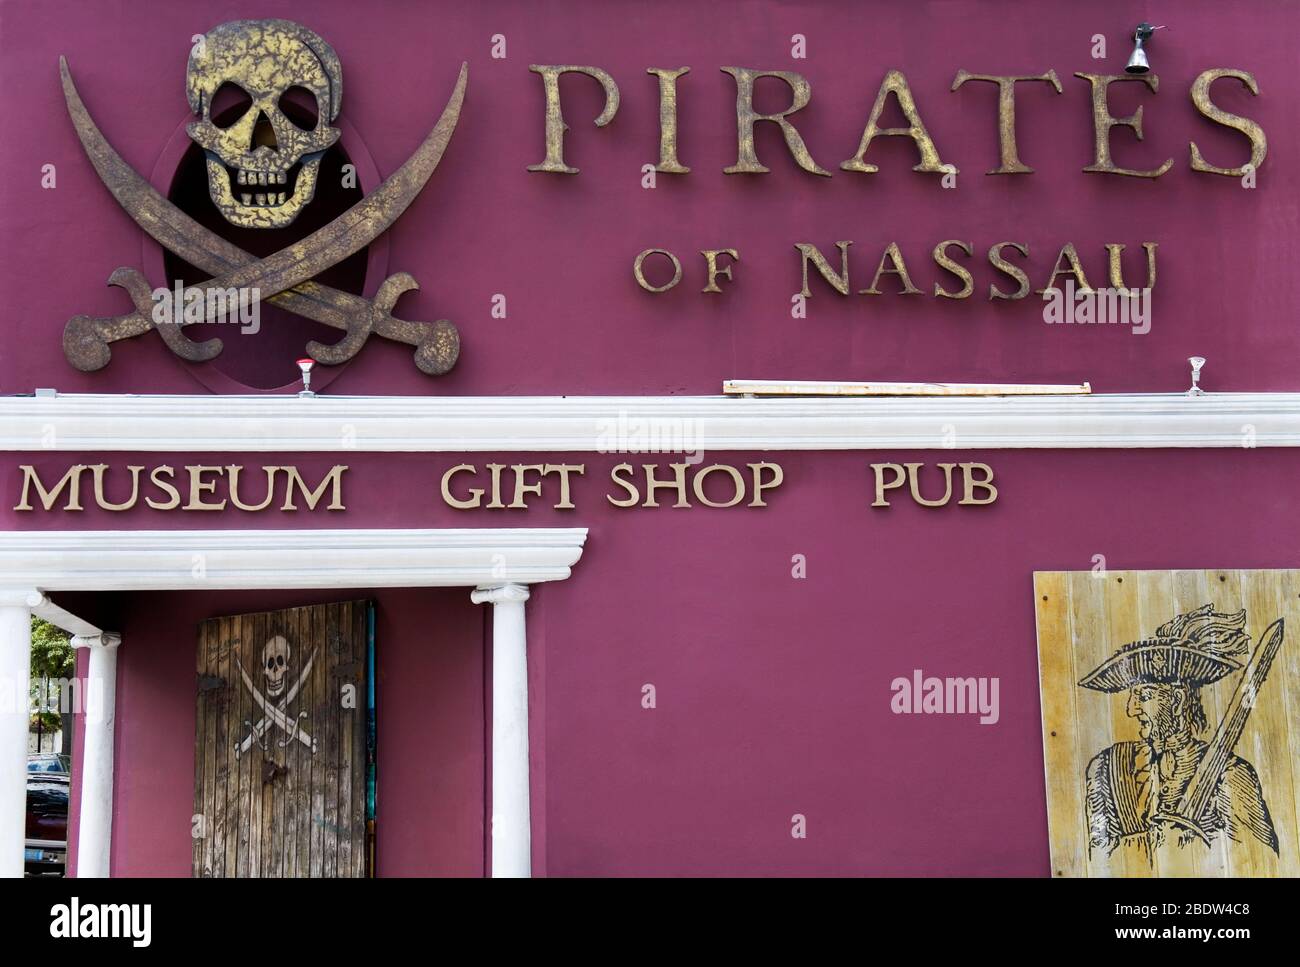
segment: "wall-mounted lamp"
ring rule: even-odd
[[[1203,357],[1194,356],[1187,359],[1191,367],[1192,386],[1187,390],[1187,395],[1192,396],[1204,395],[1204,391],[1199,386],[1199,382],[1201,370],[1206,361]]]
[[[1146,74],[1150,68],[1144,45],[1151,40],[1154,30],[1163,29],[1165,25],[1156,26],[1144,21],[1137,26],[1134,36],[1134,49],[1126,65],[1125,71],[1132,74]]]
[[[297,360],[297,365],[300,370],[302,377],[303,389],[297,394],[301,397],[312,397],[315,395],[310,389],[310,374],[315,362],[312,358],[302,358]]]

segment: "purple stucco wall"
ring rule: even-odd
[[[1113,136],[1117,163],[1149,168],[1173,157],[1174,169],[1156,181],[1084,174],[1094,143],[1087,85],[1074,71],[1122,72],[1134,21],[1164,15],[1146,4],[1033,5],[1005,3],[750,4],[371,4],[363,17],[348,2],[136,3],[126,13],[94,2],[8,2],[1,5],[0,124],[25,134],[0,143],[4,172],[6,318],[23,347],[0,360],[0,386],[10,392],[48,384],[66,391],[192,392],[201,388],[155,337],[120,345],[108,370],[83,376],[64,363],[57,334],[70,315],[126,311],[125,295],[102,286],[113,269],[157,252],[99,185],[66,118],[58,82],[58,55],[66,55],[91,113],[128,162],[150,175],[188,113],[183,79],[191,35],[240,16],[300,18],[334,45],[344,65],[343,113],[384,175],[408,157],[442,109],[463,59],[471,70],[464,112],[440,170],[391,234],[388,271],[410,271],[424,286],[399,304],[410,319],[450,318],[462,328],[466,351],[454,374],[435,382],[416,372],[405,349],[375,339],[333,384],[334,392],[407,394],[714,393],[729,376],[1091,381],[1098,391],[1181,390],[1189,354],[1208,356],[1207,385],[1220,389],[1282,389],[1294,386],[1295,212],[1297,192],[1293,12],[1286,6],[1186,2],[1152,46],[1161,92],[1121,83],[1112,94],[1117,117],[1143,106],[1146,141],[1121,128]],[[1074,241],[1092,278],[1104,278],[1104,242],[1161,244],[1154,330],[1147,336],[1043,326],[1034,301],[989,303],[983,295],[996,276],[981,256],[991,244],[1008,238],[1029,244],[1032,285],[1041,287],[1062,243]],[[979,297],[958,303],[926,297],[839,297],[819,283],[804,322],[788,317],[800,272],[794,242],[854,241],[855,288],[865,288],[886,243],[897,240],[920,287],[953,280],[928,262],[933,245],[951,237],[974,244]],[[797,125],[829,180],[798,171],[774,130],[757,133],[768,176],[725,176],[720,169],[735,162],[734,82],[719,66],[802,71],[814,92]],[[883,74],[903,69],[944,159],[962,169],[956,190],[911,170],[916,154],[904,139],[880,139],[870,151],[883,170],[872,176],[838,170],[855,151]],[[1255,190],[1188,169],[1188,141],[1223,166],[1247,160],[1244,138],[1197,116],[1187,93],[1194,76],[1212,66],[1253,71],[1262,93],[1253,98],[1231,79],[1214,87],[1217,102],[1264,125],[1271,151]],[[566,157],[579,176],[528,173],[543,153],[541,81],[529,64],[593,64],[608,69],[620,85],[623,106],[607,129],[594,128],[600,90],[586,77],[565,78]],[[1059,74],[1063,95],[1042,84],[1018,85],[1019,145],[1033,176],[985,177],[998,158],[994,87],[977,83],[948,91],[958,71]],[[646,67],[693,67],[679,83],[681,159],[694,171],[640,188],[640,166],[658,160],[658,87]],[[679,252],[689,276],[661,297],[639,291],[630,276],[633,255],[654,245]],[[706,297],[699,248],[738,247],[736,282],[725,295]],[[809,58],[791,60],[789,37],[807,35]],[[58,189],[41,189],[41,165],[57,165]],[[1108,60],[1089,57],[1097,32],[1110,39]],[[489,316],[494,293],[508,296],[508,319]],[[507,59],[490,58],[491,36],[506,34]]]
[[[187,117],[182,78],[190,35],[241,15],[298,18],[333,42],[345,66],[344,117],[380,175],[402,163],[441,109],[462,59],[471,65],[466,109],[440,170],[390,235],[381,271],[411,271],[424,287],[401,301],[399,315],[455,320],[465,347],[458,369],[438,381],[418,374],[406,349],[375,340],[329,384],[335,394],[714,394],[725,377],[1090,381],[1098,392],[1183,390],[1189,354],[1208,356],[1207,388],[1255,391],[1295,388],[1297,275],[1295,9],[1189,1],[1166,13],[1147,3],[698,4],[495,4],[311,3],[104,4],[0,1],[0,129],[24,135],[0,139],[0,264],[8,350],[0,356],[0,392],[209,392],[154,336],[119,345],[107,370],[82,375],[63,360],[58,336],[68,316],[126,312],[125,295],[102,285],[115,266],[160,264],[157,253],[99,185],[63,113],[56,59],[66,53],[90,110],[128,162],[165,186],[177,128]],[[869,462],[947,459],[933,453],[767,453],[787,474],[767,508],[615,510],[603,500],[612,456],[569,455],[588,466],[571,511],[455,513],[440,504],[437,480],[461,455],[236,455],[8,454],[0,458],[0,526],[7,528],[589,526],[591,538],[571,580],[539,589],[529,607],[535,869],[553,875],[632,873],[1049,874],[1031,577],[1033,570],[1113,568],[1291,567],[1300,530],[1292,489],[1300,458],[1289,451],[957,451],[993,465],[1002,496],[988,509],[871,508]],[[484,617],[462,590],[381,592],[381,874],[484,871]],[[187,875],[192,791],[194,626],[205,617],[352,595],[220,592],[123,597],[115,873]],[[305,470],[348,462],[349,509],[341,514],[14,514],[18,462],[51,469],[74,463],[296,463]],[[1044,326],[1037,301],[987,302],[987,247],[1003,239],[1028,243],[1031,283],[1041,288],[1062,243],[1074,242],[1093,281],[1104,280],[1104,242],[1161,244],[1152,332]],[[807,320],[788,315],[800,270],[793,243],[853,239],[853,288],[865,288],[886,243],[897,240],[918,287],[953,282],[928,260],[932,246],[953,237],[975,246],[976,298],[836,296],[816,278]],[[735,178],[734,84],[720,65],[801,71],[814,92],[796,124],[831,180],[798,172],[774,132],[759,129],[758,149],[771,175]],[[1152,48],[1161,92],[1119,84],[1111,100],[1117,117],[1144,105],[1145,142],[1116,129],[1115,159],[1132,167],[1175,166],[1158,181],[1086,175],[1093,138],[1087,86],[1073,71],[1120,72],[1135,21],[1170,22]],[[911,146],[877,141],[873,177],[838,170],[854,152],[882,76],[902,68],[943,158],[962,169],[954,191],[914,172]],[[1188,170],[1188,140],[1223,166],[1246,161],[1245,140],[1198,117],[1187,95],[1192,78],[1211,66],[1251,70],[1261,96],[1221,81],[1215,101],[1264,125],[1271,148],[1256,189]],[[597,131],[598,89],[582,77],[563,82],[572,178],[525,172],[543,157],[540,63],[597,64],[619,81],[623,105],[613,124]],[[1001,721],[890,714],[889,682],[912,672],[1001,678]],[[985,178],[998,159],[993,87],[948,89],[958,68],[989,73],[1058,72],[1065,93],[1025,84],[1018,92],[1020,154],[1034,176]],[[681,158],[694,172],[643,191],[639,167],[658,159],[657,88],[646,67],[680,67]],[[632,256],[650,246],[678,251],[688,275],[676,291],[651,297],[631,280]],[[739,247],[734,286],[706,297],[699,248]],[[467,462],[538,463],[536,454],[475,454]],[[808,59],[790,60],[791,34],[808,36]],[[257,346],[232,339],[229,371]],[[792,814],[808,816],[808,839],[790,838]],[[1097,32],[1110,40],[1108,60],[1088,56]],[[45,163],[57,165],[58,189],[39,187]],[[493,294],[508,296],[508,318],[490,317]],[[507,35],[507,59],[488,56],[495,33]],[[644,684],[656,685],[657,709],[640,707]],[[806,556],[807,578],[790,576],[794,554]],[[761,455],[721,454],[736,466]]]

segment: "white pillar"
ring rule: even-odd
[[[109,877],[114,773],[114,736],[117,651],[121,636],[110,633],[101,633],[93,636],[77,636],[72,639],[73,648],[88,648],[88,669],[83,694],[85,714],[85,740],[80,767],[82,776],[79,825],[77,835],[77,878],[105,878]]]
[[[30,711],[31,616],[34,608],[44,603],[44,597],[34,589],[0,589],[0,877],[22,877],[24,870],[27,759]]]
[[[492,802],[491,807],[492,877],[530,877],[531,869],[527,677],[525,603],[529,596],[528,588],[517,583],[478,588],[472,594],[472,602],[493,604],[492,721]]]

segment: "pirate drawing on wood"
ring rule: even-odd
[[[1198,841],[1208,846],[1225,837],[1232,844],[1260,843],[1277,853],[1279,844],[1259,777],[1251,763],[1233,752],[1283,635],[1281,619],[1269,626],[1253,654],[1245,628],[1246,612],[1220,613],[1207,604],[1161,625],[1154,637],[1129,643],[1078,682],[1083,687],[1107,693],[1127,693],[1125,713],[1137,722],[1138,740],[1120,741],[1097,753],[1086,766],[1086,803],[1091,850],[1137,849],[1150,863],[1160,847],[1185,848]],[[1201,689],[1239,671],[1243,673],[1221,722],[1212,733],[1202,704]]]

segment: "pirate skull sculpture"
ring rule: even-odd
[[[263,651],[263,669],[265,677],[267,695],[278,699],[284,689],[286,672],[291,656],[291,646],[283,635],[275,635],[266,642]]]
[[[340,131],[329,124],[338,116],[341,99],[341,65],[331,46],[313,32],[290,21],[270,19],[228,22],[212,29],[192,49],[187,70],[187,95],[191,109],[203,119],[187,125],[189,136],[205,151],[210,195],[222,215],[235,226],[253,228],[279,228],[291,224],[314,196],[322,154],[337,141]],[[315,123],[304,128],[284,110],[286,94],[299,87],[316,98]],[[213,117],[213,99],[225,84],[241,89],[250,103],[238,118]]]

